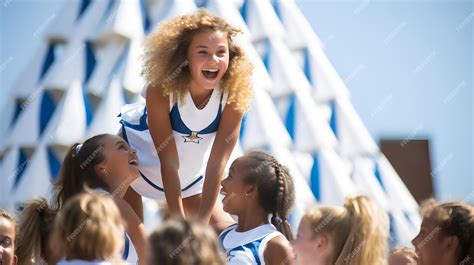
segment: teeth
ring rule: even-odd
[[[216,69],[202,69],[205,71],[213,72],[217,72],[220,70]]]
[[[130,159],[129,164],[136,165],[138,164],[138,161],[134,159],[135,160],[131,160]]]

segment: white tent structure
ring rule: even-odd
[[[238,40],[255,65],[253,81],[254,97],[251,110],[244,119],[237,153],[258,149],[272,153],[289,168],[295,180],[296,190],[296,204],[291,216],[291,223],[295,229],[305,210],[315,204],[342,204],[345,196],[366,193],[390,213],[392,239],[394,244],[409,245],[420,224],[418,205],[386,158],[381,153],[352,106],[348,90],[325,54],[321,42],[293,0],[163,0],[159,1],[143,0],[74,0],[66,2],[57,23],[49,27],[42,44],[17,82],[1,115],[7,126],[1,130],[0,155],[0,207],[15,207],[23,201],[34,196],[47,196],[50,191],[50,181],[56,177],[64,150],[72,144],[99,133],[116,133],[118,128],[117,115],[122,104],[137,102],[145,80],[139,76],[141,45],[144,37],[163,20],[192,11],[199,7],[206,7],[213,13],[242,28],[244,34]],[[150,227],[154,219],[155,213],[149,213],[145,219]],[[147,205],[145,209],[156,210],[156,205]]]

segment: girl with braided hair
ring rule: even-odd
[[[428,200],[421,204],[421,210],[423,219],[421,225],[419,233],[412,241],[416,251],[420,259],[420,264],[440,265],[469,264],[473,264],[474,258],[474,207],[464,202],[453,202],[439,203],[433,200]]]
[[[289,264],[293,259],[293,254],[289,241],[293,238],[291,229],[287,219],[295,198],[293,180],[287,168],[283,166],[271,155],[261,152],[252,152],[235,160],[230,168],[228,177],[221,182],[222,187],[221,192],[223,196],[223,210],[238,217],[238,223],[231,226],[224,230],[219,237],[220,243],[227,255],[227,260],[229,265],[242,264]]]

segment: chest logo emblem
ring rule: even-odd
[[[186,143],[190,142],[199,144],[200,142],[200,140],[204,139],[198,135],[198,132],[191,132],[191,134],[187,136],[182,136],[184,140],[185,144]]]

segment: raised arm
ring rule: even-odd
[[[152,86],[148,86],[146,97],[146,103],[148,114],[148,122],[149,130],[159,157],[161,165],[161,171],[165,196],[169,210],[171,215],[180,215],[184,217],[184,211],[183,207],[180,182],[178,173],[179,165],[178,155],[175,141],[173,135],[169,115],[169,108],[170,106],[169,97],[163,95],[160,88]]]
[[[238,139],[242,119],[244,112],[237,110],[233,104],[228,104],[224,109],[212,148],[206,170],[206,176],[203,188],[202,197],[198,218],[204,222],[208,223],[218,195],[220,187],[220,183],[223,176],[224,170],[230,156]]]

